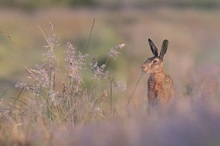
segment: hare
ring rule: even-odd
[[[158,49],[151,39],[148,39],[148,40],[150,47],[151,50],[154,56],[150,58],[147,59],[141,67],[143,72],[144,72],[150,75],[148,81],[148,100],[151,105],[159,104],[163,104],[167,103],[174,94],[173,83],[173,82],[170,76],[165,74],[164,72],[163,65],[163,59],[165,54],[166,54],[168,46],[168,40],[164,40],[162,46],[160,53],[159,55]]]

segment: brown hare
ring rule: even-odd
[[[168,45],[168,40],[164,40],[162,46],[160,53],[159,55],[158,49],[151,39],[148,39],[148,40],[150,47],[151,50],[154,56],[150,58],[147,59],[141,67],[143,72],[144,72],[150,75],[148,81],[148,100],[151,105],[159,104],[163,104],[167,103],[174,94],[173,83],[173,82],[170,76],[165,74],[164,72],[163,65],[163,58],[167,51]]]

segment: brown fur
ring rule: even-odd
[[[166,51],[166,50],[163,50],[163,54],[159,56],[158,55],[158,50],[151,40],[149,40],[149,43],[153,50],[152,51],[154,55],[154,57],[148,58],[146,62],[142,65],[142,68],[143,72],[150,74],[150,76],[148,80],[148,100],[150,104],[163,104],[167,103],[174,94],[173,83],[173,82],[170,76],[165,74],[163,68],[163,56],[165,55]],[[167,49],[168,41],[167,41],[165,45],[167,46],[164,46],[164,42],[161,50],[161,52],[163,48]]]
[[[161,73],[153,74],[151,74],[148,80],[148,97],[149,103],[151,103],[155,102],[155,101],[163,104],[168,102],[170,99],[174,94],[173,87],[172,88],[173,82],[170,76],[169,75],[165,75],[162,71]]]

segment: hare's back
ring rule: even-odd
[[[166,74],[165,79],[162,85],[161,90],[159,90],[158,97],[160,103],[167,103],[170,99],[172,95],[173,97],[174,92],[173,87],[173,82],[172,78],[168,75],[167,76]]]

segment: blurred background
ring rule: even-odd
[[[210,72],[219,67],[220,61],[220,14],[220,0],[214,0],[119,0],[37,0],[0,0],[0,90],[1,94],[8,88],[7,96],[17,94],[15,87],[15,83],[23,79],[27,74],[24,67],[31,67],[36,64],[42,62],[42,55],[46,42],[38,26],[42,28],[46,34],[49,33],[49,23],[52,23],[59,39],[57,51],[57,56],[61,58],[67,41],[71,42],[79,51],[84,52],[87,46],[89,36],[94,18],[95,22],[89,47],[88,52],[91,58],[97,56],[100,60],[105,59],[106,52],[112,47],[122,43],[126,44],[125,48],[119,58],[111,61],[111,68],[116,78],[127,82],[127,90],[125,97],[129,97],[141,73],[140,66],[147,58],[152,56],[147,41],[150,37],[160,49],[163,39],[169,39],[169,45],[168,52],[165,56],[165,71],[172,76],[178,95],[183,95],[190,91],[190,86],[196,81],[201,83],[201,89],[204,84],[203,80],[206,76],[210,77]],[[147,75],[144,75],[139,84],[132,100],[138,105],[146,101]],[[205,76],[199,81],[198,75]],[[219,70],[217,70],[215,75],[219,75]]]

